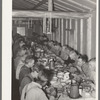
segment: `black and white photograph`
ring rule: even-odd
[[[10,24],[3,27],[5,35],[6,35],[7,41],[3,39],[3,43],[5,42],[3,49],[3,54],[7,56],[5,59],[3,55],[3,62],[6,69],[3,68],[3,76],[9,77],[9,79],[2,78],[4,81],[2,83],[5,89],[9,88],[11,91],[6,91],[9,95],[9,100],[97,100],[98,96],[98,38],[98,30],[97,32],[98,26],[98,0],[11,0],[11,9],[10,7],[11,15],[9,12],[4,13],[5,16],[4,19],[7,18],[6,13],[10,14],[8,20]],[[5,94],[5,90],[3,90],[3,98],[6,98]],[[6,23],[7,19],[2,23]],[[4,72],[5,70],[9,73]],[[10,32],[5,32],[8,30]],[[8,86],[7,81],[9,84]]]

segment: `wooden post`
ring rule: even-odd
[[[56,38],[56,29],[57,23],[57,19],[53,19],[52,22],[53,20],[52,29],[53,27],[52,31],[53,29],[52,37],[55,42]]]
[[[57,24],[56,37],[56,41],[60,42],[60,19],[57,19]]]
[[[29,30],[29,25],[30,23],[28,19],[28,21],[28,28]]]
[[[52,15],[50,13],[50,19],[49,17],[50,23],[50,30],[51,36],[51,40],[53,40],[52,36],[53,38],[52,27]]]
[[[48,0],[48,11],[53,11],[53,0]]]
[[[66,30],[65,34],[66,32],[65,37],[65,44],[68,44],[68,39],[69,35],[68,37],[69,33],[68,35],[69,32]],[[68,28],[68,19],[66,19],[66,28],[67,30]]]
[[[80,19],[80,52],[82,55],[83,52],[83,48],[84,50],[83,45],[83,19]]]
[[[44,17],[43,20],[43,33],[46,33],[46,17]]]
[[[71,46],[71,31],[69,31],[69,46]],[[72,27],[72,19],[70,19],[69,22],[69,29],[73,28]]]
[[[61,19],[61,43],[63,47],[64,44],[64,19]]]
[[[89,60],[91,57],[91,46],[92,38],[91,40],[92,36],[91,26],[91,22],[92,18],[90,16],[87,20],[87,53]]]
[[[66,19],[63,19],[63,43],[65,46],[66,42]]]
[[[78,29],[78,22],[76,18],[75,20],[75,24],[74,37],[74,49],[78,50],[77,49],[77,41]]]
[[[61,19],[58,19],[58,34],[59,34],[58,38],[60,38],[58,40],[61,44]]]
[[[52,26],[52,16],[50,12],[50,19],[49,17],[50,25],[50,33],[51,33],[50,37],[51,41],[53,39]],[[53,0],[48,0],[48,11],[53,11]]]
[[[30,19],[30,28],[32,28],[32,19]]]
[[[54,42],[54,32],[52,31],[50,32],[52,32],[51,37]],[[54,19],[52,19],[52,26],[51,31],[52,29],[54,27],[53,23],[54,24],[53,20],[54,22]]]
[[[55,22],[55,29],[56,27],[54,35],[54,40],[56,40],[56,34],[59,34],[57,33],[58,23],[58,19],[56,17]]]

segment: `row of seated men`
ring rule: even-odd
[[[37,59],[38,59],[35,55],[34,47],[33,49],[29,43],[29,41],[25,41],[25,38],[21,36],[18,33],[17,36],[14,37],[13,42],[13,59],[15,72],[16,80],[18,80],[19,84],[19,90],[20,96],[20,100],[54,100],[57,96],[57,94],[56,89],[55,89],[51,86],[50,81],[52,79],[53,75],[53,71],[50,69],[44,69],[46,68],[42,65],[37,63]],[[49,88],[46,88],[47,87]]]
[[[95,75],[96,67],[96,58],[94,58],[88,59],[88,56],[85,54],[81,55],[83,54],[81,54],[76,50],[67,45],[61,46],[61,43],[59,43],[56,41],[50,41],[44,44],[48,45],[45,47],[48,47],[50,51],[51,51],[64,60],[64,63],[68,66],[66,67],[70,67],[70,72],[72,69],[72,72],[75,72],[76,68],[80,71],[79,72],[85,73],[86,77],[90,78],[90,80],[92,80],[95,85],[96,81],[96,77]]]
[[[50,87],[50,80],[51,80],[53,75],[53,71],[52,70],[48,70],[42,65],[37,64],[37,59],[38,59],[35,55],[35,53],[34,46],[30,44],[34,42],[32,40],[29,45],[24,38],[20,37],[18,37],[18,38],[14,40],[13,47],[13,57],[15,66],[16,78],[19,82],[20,85],[19,90],[21,96],[21,100],[42,100],[55,99],[57,95],[56,91],[57,90],[52,87]],[[78,52],[67,45],[65,46],[61,46],[60,43],[52,41],[46,41],[43,43],[44,47],[42,48],[48,47],[45,49],[48,49],[55,53],[56,55],[61,57],[63,59],[66,66],[66,67],[70,67],[70,70],[73,74],[76,79],[77,79],[77,75],[73,73],[76,72],[76,68],[77,70],[78,68],[79,72],[84,72],[83,74],[85,75],[87,79],[89,79],[93,81],[93,83],[92,85],[95,90],[95,71],[95,69],[96,71],[95,66],[96,68],[95,61],[97,59],[93,58],[89,60],[88,61],[88,57],[86,55],[82,55],[78,53]],[[49,88],[45,89],[43,89],[46,84]],[[29,91],[26,97],[26,90]],[[36,96],[39,95],[40,93],[40,96]],[[34,89],[35,87],[37,89]],[[28,44],[27,46],[25,45]],[[34,88],[32,88],[33,86]],[[43,90],[45,91],[42,91]]]

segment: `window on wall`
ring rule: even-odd
[[[25,36],[25,27],[17,27],[17,33],[23,36]]]

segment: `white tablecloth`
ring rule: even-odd
[[[95,100],[97,99],[90,96],[82,97],[75,99],[70,98],[69,96],[65,96],[61,95],[58,100]]]

